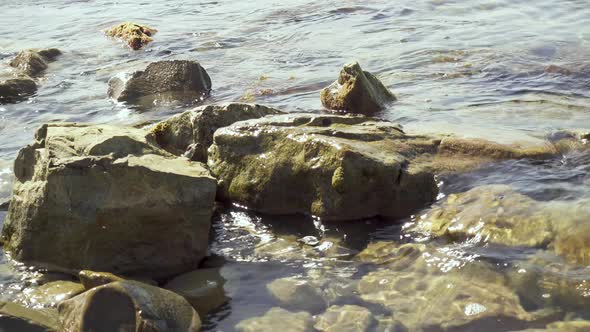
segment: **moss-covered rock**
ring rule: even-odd
[[[263,117],[267,115],[284,113],[276,109],[256,104],[232,103],[227,104],[202,106],[177,115],[158,123],[152,127],[150,134],[155,140],[159,146],[176,155],[184,155],[192,160],[206,162],[207,160],[207,150],[213,142],[213,134],[219,128],[228,126],[239,121]]]
[[[24,74],[32,77],[38,76],[44,72],[48,67],[48,63],[54,61],[58,56],[62,54],[60,50],[53,48],[40,50],[33,49],[22,51],[10,62],[10,66],[14,67]]]
[[[37,89],[37,85],[32,79],[24,77],[19,78],[9,79],[4,81],[0,83],[0,104],[16,103],[24,100],[28,97],[36,93]]]
[[[109,82],[108,96],[118,101],[125,101],[130,103],[146,105],[152,104],[155,102],[172,102],[177,101],[189,103],[199,102],[209,95],[211,88],[211,79],[203,67],[197,61],[181,60],[174,60],[170,61],[160,61],[149,64],[144,71],[137,71],[133,73],[128,77],[120,76],[113,77]]]
[[[306,312],[292,312],[279,308],[272,308],[262,316],[258,317],[255,317],[242,321],[235,326],[236,330],[240,332],[272,332],[276,331],[293,332],[310,332],[314,331],[313,326],[314,322],[312,316]]]
[[[140,49],[154,40],[152,37],[158,30],[145,26],[130,22],[125,22],[118,25],[114,26],[104,32],[109,37],[120,39],[126,43],[131,49],[136,50]]]
[[[15,179],[11,203],[2,231],[1,240],[14,259],[35,265],[77,274],[78,270],[89,269],[127,275],[139,275],[155,278],[172,276],[196,268],[206,253],[216,185],[216,181],[202,164],[175,157],[148,142],[143,130],[104,125],[100,126],[56,123],[42,126],[36,133],[36,141],[20,151],[14,165]]]
[[[336,81],[321,91],[321,101],[324,107],[332,110],[343,111],[349,113],[373,114],[381,110],[390,103],[396,100],[395,96],[370,72],[363,71],[358,63],[354,63],[345,65]]]
[[[197,311],[202,317],[212,310],[218,308],[229,300],[225,293],[224,289],[225,279],[221,276],[219,268],[207,268],[193,271],[180,275],[167,282],[163,287],[184,297]]]
[[[54,310],[43,309],[35,310],[24,307],[14,303],[4,302],[0,302],[0,331],[37,332],[57,332],[61,330],[57,314]]]
[[[119,281],[94,288],[80,295],[61,303],[58,307],[60,320],[65,331],[93,331],[97,332],[124,331],[140,331],[163,332],[167,331],[188,332],[196,332],[200,330],[201,324],[199,316],[186,300],[175,293],[156,287],[132,281]]]

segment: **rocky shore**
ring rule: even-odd
[[[374,117],[397,99],[375,76],[356,63],[344,66],[336,82],[322,90],[320,98],[327,111],[323,113],[296,113],[256,104],[234,103],[203,105],[141,128],[96,124],[50,122],[37,129],[33,142],[20,150],[14,164],[15,182],[0,242],[12,260],[60,277],[34,286],[16,303],[0,302],[0,331],[200,331],[204,316],[229,301],[224,292],[224,280],[209,251],[212,220],[215,210],[231,204],[265,216],[301,215],[328,223],[362,223],[371,218],[394,222],[412,220],[404,226],[404,234],[415,234],[444,243],[470,239],[495,246],[539,248],[572,271],[590,264],[589,237],[582,219],[589,215],[587,210],[549,209],[542,203],[502,185],[481,186],[440,199],[439,176],[463,173],[506,160],[549,160],[569,152],[586,150],[585,136],[573,133],[532,146],[506,145],[484,140],[406,132],[400,125]],[[495,326],[497,330],[584,331],[590,322],[568,318],[567,308],[588,308],[590,297],[567,293],[572,287],[557,273],[540,277],[530,270],[515,275],[499,273],[486,260],[473,260],[463,269],[446,271],[439,265],[442,255],[432,244],[375,241],[357,251],[335,240],[299,239],[277,235],[274,241],[257,246],[253,255],[285,261],[322,256],[334,270],[344,261],[373,266],[353,277],[320,281],[310,273],[304,278],[277,278],[265,288],[278,305],[260,316],[243,320],[234,327],[239,331],[474,331]],[[200,63],[189,59],[150,63],[145,70],[111,78],[107,94],[116,101],[146,105],[158,100],[201,103],[213,93],[211,79]],[[0,102],[20,102],[36,91],[36,80],[62,52],[51,49],[23,51],[10,63],[24,78],[9,79],[0,85]],[[108,31],[109,36],[123,39],[134,50],[152,41],[153,29],[127,23]],[[522,257],[522,266],[545,257]],[[552,301],[557,301],[554,310],[542,310]]]

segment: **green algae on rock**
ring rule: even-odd
[[[199,316],[186,300],[179,295],[164,289],[133,281],[118,281],[97,287],[59,304],[58,308],[60,320],[64,330],[69,331],[140,331],[163,332],[169,331],[174,332],[196,332],[200,330],[201,324]]]
[[[163,150],[148,143],[143,130],[102,125],[97,126],[66,123],[55,123],[42,126],[37,132],[35,142],[21,150],[15,162],[15,181],[9,211],[3,226],[1,240],[14,259],[34,265],[72,273],[85,269],[157,278],[171,276],[196,268],[207,251],[211,216],[216,189],[216,181],[202,164],[175,157]]]
[[[37,84],[31,79],[27,77],[20,77],[22,78],[8,79],[0,83],[0,104],[16,103],[24,100],[30,96],[34,95],[37,90]]]
[[[292,312],[276,307],[267,311],[263,316],[250,318],[240,322],[235,327],[236,330],[240,332],[274,332],[279,330],[287,332],[310,332],[314,331],[313,326],[314,323],[313,318],[309,313],[301,311],[302,312]]]
[[[337,81],[336,81],[321,91],[321,103],[327,108],[331,110],[342,111],[349,113],[373,114],[381,110],[390,103],[396,100],[395,96],[372,74],[366,71],[363,71],[358,63],[346,64],[341,71]]]
[[[213,134],[217,129],[228,126],[239,121],[263,117],[267,115],[284,113],[274,108],[256,104],[234,103],[226,103],[228,104],[202,106],[179,114],[158,123],[152,127],[150,133],[160,147],[175,155],[183,155],[187,157],[191,160],[207,162],[207,150],[213,142]]]
[[[62,54],[60,50],[53,48],[40,50],[34,49],[22,51],[10,62],[10,66],[14,67],[24,74],[33,77],[38,76],[44,72],[48,67],[48,63],[54,61],[58,56]]]
[[[152,37],[158,30],[149,27],[130,22],[124,22],[109,29],[105,31],[106,35],[113,38],[118,38],[124,41],[131,49],[136,50],[140,49],[149,43],[153,41]]]
[[[47,309],[40,309],[38,310],[30,309],[14,303],[0,301],[0,331],[37,332],[56,332],[61,331],[60,325],[57,313],[55,310]]]
[[[178,101],[190,103],[199,102],[209,95],[211,88],[211,80],[205,69],[197,61],[183,60],[172,60],[170,61],[160,61],[149,64],[145,70],[132,73],[129,77],[117,76],[112,78],[109,82],[108,94],[110,98],[135,104],[146,105],[154,104],[154,102],[171,102]]]

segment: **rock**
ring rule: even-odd
[[[78,296],[63,302],[58,306],[59,316],[64,330],[69,331],[151,331],[155,332],[174,331],[182,332],[191,331],[200,331],[201,323],[199,316],[185,299],[175,293],[156,287],[132,281],[119,281],[94,288]]]
[[[43,309],[39,310],[35,310],[24,307],[14,303],[4,302],[0,302],[0,331],[37,332],[56,332],[61,331],[57,314],[52,310]]]
[[[22,51],[10,62],[10,66],[16,68],[28,76],[38,76],[46,70],[49,62],[55,61],[56,57],[62,54],[60,50],[53,48],[48,49],[38,50],[34,49]]]
[[[373,114],[383,109],[390,103],[396,100],[396,97],[372,74],[366,71],[363,71],[358,63],[346,64],[341,71],[337,81],[336,81],[321,91],[321,101],[324,107],[332,110],[343,111],[349,113]]]
[[[590,321],[576,320],[566,321],[556,322],[549,324],[544,328],[535,328],[517,331],[515,332],[563,332],[567,331],[568,332],[586,332],[590,331]]]
[[[220,269],[216,268],[211,268],[207,269],[200,269],[177,276],[164,285],[164,288],[174,292],[184,297],[196,310],[202,316],[214,309],[218,308],[229,300],[225,295],[224,287],[225,280],[220,273]]]
[[[113,77],[109,82],[108,96],[116,100],[139,104],[148,104],[161,101],[172,101],[191,102],[200,101],[210,94],[211,86],[211,81],[209,76],[203,67],[197,61],[181,60],[175,60],[171,61],[160,61],[149,64],[144,71],[136,71],[127,78],[123,77]]]
[[[461,194],[451,194],[441,206],[435,207],[424,213],[411,230],[433,235],[438,237],[445,236],[458,241],[468,238],[474,238],[479,241],[488,242],[512,246],[521,246],[540,247],[548,244],[553,238],[552,214],[548,214],[535,200],[514,191],[510,186],[502,185],[488,185],[475,188]]]
[[[374,319],[369,309],[354,305],[345,305],[341,306],[332,306],[323,314],[318,317],[315,325],[314,326],[318,331],[335,332],[363,332],[368,331],[374,323]]]
[[[137,50],[148,44],[153,41],[152,37],[158,30],[137,24],[129,22],[125,22],[108,29],[105,33],[108,37],[117,38],[123,40],[128,46],[134,50]]]
[[[412,166],[411,159],[422,151],[434,152],[439,141],[405,135],[397,125],[369,118],[331,115],[303,114],[286,114],[239,122],[217,130],[214,136],[214,144],[209,148],[208,165],[220,181],[219,193],[221,198],[242,204],[256,211],[271,214],[299,214],[314,215],[327,220],[351,220],[377,216],[396,218],[408,216],[415,210],[434,200],[438,192],[433,173]]]
[[[14,259],[33,265],[76,274],[79,270],[88,269],[126,275],[140,275],[152,278],[164,278],[195,269],[207,251],[210,224],[216,188],[216,182],[204,165],[172,156],[147,141],[143,130],[102,125],[93,126],[89,125],[55,123],[42,126],[36,133],[36,142],[20,150],[14,166],[15,180],[11,204],[2,231],[1,240]]]
[[[267,285],[268,290],[274,298],[278,301],[281,306],[289,309],[306,311],[315,314],[323,311],[327,306],[327,302],[323,297],[320,290],[309,283],[308,281],[289,277],[275,280]]]
[[[175,155],[186,155],[190,160],[207,162],[207,150],[213,142],[213,134],[219,128],[228,126],[239,121],[263,117],[272,114],[283,114],[279,110],[261,105],[255,104],[233,103],[226,103],[228,104],[203,106],[179,114],[156,124],[151,130],[151,134],[160,147]]]
[[[111,273],[105,272],[98,272],[87,270],[81,270],[78,275],[80,281],[86,290],[87,290],[103,285],[113,282],[119,281],[130,280],[136,281],[155,286],[159,284],[155,281],[150,279],[144,278],[126,278],[115,275]]]
[[[238,332],[272,332],[276,331],[289,332],[312,332],[314,323],[311,314],[304,312],[299,312],[295,313],[279,308],[271,308],[265,315],[248,319],[240,322],[235,327]]]
[[[0,104],[15,103],[22,101],[28,97],[36,93],[37,89],[37,85],[32,79],[28,78],[17,78],[15,79],[9,79],[1,83],[0,84]]]
[[[385,250],[386,242],[376,248],[369,249],[374,252],[362,254],[365,258],[377,254],[385,266],[362,277],[358,285],[358,290],[364,302],[378,304],[391,311],[392,316],[411,331],[445,330],[477,331],[482,329],[498,331],[505,331],[523,328],[536,318],[524,310],[517,295],[507,286],[504,277],[482,262],[470,262],[465,266],[453,256],[446,256],[443,252],[422,244],[412,244],[398,245],[390,242],[391,249]]]
[[[23,301],[27,306],[34,307],[54,307],[59,303],[75,296],[83,292],[86,289],[79,283],[68,281],[53,281],[40,286],[23,290]]]

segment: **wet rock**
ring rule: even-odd
[[[216,184],[204,165],[174,157],[148,142],[142,130],[104,125],[56,124],[43,125],[36,133],[36,141],[20,151],[14,165],[15,179],[11,203],[2,231],[1,240],[14,259],[34,265],[77,274],[78,270],[89,269],[126,275],[140,275],[153,278],[164,278],[196,268],[206,252]]]
[[[58,307],[59,317],[65,331],[151,331],[155,332],[174,331],[182,332],[191,331],[200,331],[201,323],[199,316],[186,300],[175,293],[156,287],[132,281],[119,281],[94,288],[69,300],[62,302]]]
[[[345,65],[336,81],[321,91],[321,100],[324,107],[333,110],[343,111],[349,113],[372,114],[381,110],[390,103],[396,100],[395,96],[372,74],[366,71],[363,71],[358,63],[353,63]]]
[[[374,319],[369,309],[354,305],[345,305],[341,306],[332,306],[323,314],[318,317],[315,325],[314,326],[318,331],[335,332],[363,332],[368,331],[374,323]]]
[[[24,307],[14,303],[4,302],[0,302],[0,331],[39,332],[56,332],[61,330],[57,314],[54,310],[49,310],[45,309],[35,310]]]
[[[272,308],[262,316],[252,318],[242,321],[235,326],[236,330],[240,332],[272,332],[276,331],[291,332],[309,332],[313,331],[313,324],[314,324],[312,316],[306,312],[299,312],[295,313],[279,308]]]
[[[219,128],[228,126],[239,121],[263,117],[272,114],[282,114],[283,112],[273,108],[255,104],[233,103],[218,105],[211,105],[199,107],[174,116],[157,124],[151,129],[150,133],[158,144],[163,148],[169,152],[176,155],[186,155],[190,160],[207,162],[207,150],[213,142],[213,134]]]
[[[219,191],[221,198],[243,204],[254,210],[270,214],[300,214],[313,215],[329,220],[351,220],[375,216],[400,218],[407,216],[416,209],[434,200],[438,191],[432,173],[413,166],[410,159],[424,151],[435,151],[439,141],[405,135],[397,125],[369,118],[328,115],[304,114],[273,115],[259,119],[244,121],[216,130],[214,137],[214,143],[209,150],[208,164],[221,181]]]
[[[37,85],[32,79],[28,78],[17,78],[15,79],[10,79],[6,80],[0,84],[0,104],[15,103],[25,100],[28,97],[36,93],[37,89]]]
[[[81,283],[86,290],[87,290],[103,285],[113,282],[120,281],[124,281],[125,279],[108,272],[98,272],[87,270],[81,270],[78,275]]]
[[[200,101],[210,94],[211,86],[211,79],[203,67],[197,61],[181,60],[174,60],[170,61],[160,61],[149,64],[144,71],[137,71],[131,74],[130,77],[113,77],[109,82],[108,96],[118,101],[124,101],[136,104],[148,104],[161,101],[172,101],[191,102]]]
[[[200,269],[177,276],[164,285],[164,288],[174,292],[184,297],[196,310],[202,316],[214,309],[218,308],[229,300],[225,295],[224,287],[225,280],[220,273],[220,269],[216,268],[211,268],[207,269]]]
[[[55,61],[58,56],[62,54],[60,50],[53,48],[48,49],[38,50],[34,49],[22,51],[10,62],[10,66],[16,68],[24,74],[33,77],[38,76],[46,70],[49,62]]]
[[[443,251],[439,251],[421,244],[398,245],[391,242],[389,250],[385,250],[386,244],[382,243],[376,252],[362,255],[366,257],[378,254],[385,266],[362,277],[358,285],[358,291],[365,302],[379,304],[390,310],[394,318],[411,331],[426,330],[467,330],[492,329],[496,331],[507,331],[522,328],[536,318],[524,310],[517,295],[507,286],[504,277],[482,262],[462,262],[453,256],[445,256]]]
[[[120,39],[125,42],[128,46],[134,50],[140,49],[154,40],[152,37],[158,30],[148,27],[130,22],[125,22],[108,29],[105,33],[107,36]]]
[[[321,294],[321,290],[311,284],[306,280],[288,277],[275,280],[267,285],[267,288],[271,294],[279,303],[283,307],[294,310],[301,310],[313,313],[318,313],[322,311],[327,307],[327,303]]]
[[[512,246],[522,246],[539,247],[547,244],[553,239],[552,215],[547,213],[537,202],[530,198],[514,191],[510,186],[500,185],[487,185],[475,188],[463,193],[450,195],[443,204],[424,213],[413,230],[433,235],[438,237],[445,236],[455,240],[463,240],[467,238],[475,238],[479,241],[488,242]]]
[[[68,281],[53,281],[34,288],[26,289],[23,292],[23,301],[27,306],[36,307],[54,307],[59,303],[75,296],[83,292],[86,289],[79,283]]]

